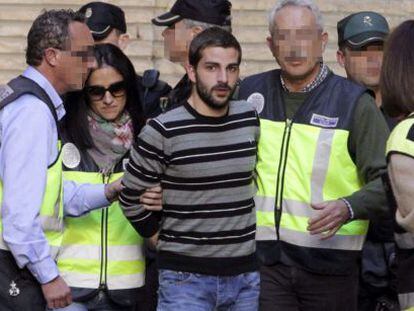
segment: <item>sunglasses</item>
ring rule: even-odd
[[[125,95],[126,86],[124,81],[120,81],[112,84],[107,88],[98,85],[94,86],[87,86],[85,89],[85,93],[89,96],[90,100],[94,101],[98,101],[103,99],[107,91],[109,91],[112,96],[116,98],[117,97],[121,97]]]

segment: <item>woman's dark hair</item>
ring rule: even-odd
[[[129,59],[117,46],[110,44],[99,44],[94,47],[94,53],[97,63],[97,69],[107,66],[113,67],[122,76],[126,86],[126,101],[125,110],[129,112],[132,120],[134,139],[145,123],[137,82],[137,77],[133,65]],[[64,133],[64,137],[72,142],[83,151],[94,146],[92,138],[89,131],[89,126],[87,118],[87,111],[89,108],[88,98],[84,91],[66,94],[65,105],[66,115],[62,122],[61,126]],[[89,78],[84,85],[87,86]]]
[[[392,117],[406,116],[414,111],[414,50],[412,45],[414,41],[414,20],[407,20],[398,26],[390,35],[385,45],[384,55],[380,83],[380,87],[382,95],[382,105],[385,111]]]

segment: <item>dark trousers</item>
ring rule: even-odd
[[[341,276],[315,274],[301,269],[280,264],[272,266],[263,266],[260,268],[261,282],[261,289],[259,301],[259,310],[266,311],[357,311],[357,306],[358,276],[357,270],[349,275]]]
[[[158,282],[158,274],[157,263],[155,257],[155,253],[152,251],[147,249],[146,252],[147,255],[146,262],[145,289],[146,295],[144,304],[144,308],[141,310],[150,311],[156,311],[157,307],[157,303],[158,297],[157,293],[159,285]]]
[[[362,258],[359,284],[358,305],[358,311],[364,311],[387,310],[399,310],[398,304],[397,285],[397,280],[395,270],[395,248],[393,242],[379,242],[366,240],[362,252]],[[383,307],[381,310],[380,306],[387,306],[387,308]]]
[[[9,251],[0,250],[0,311],[45,311],[46,305],[40,285],[27,269],[19,269],[13,257]]]

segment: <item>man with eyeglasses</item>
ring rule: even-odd
[[[79,216],[94,208],[106,206],[111,201],[115,199],[120,188],[120,182],[100,186],[63,182],[60,146],[58,139],[57,123],[63,116],[65,112],[60,96],[67,92],[82,89],[90,69],[96,64],[92,52],[93,41],[88,28],[85,24],[83,16],[70,10],[52,10],[46,11],[36,18],[28,34],[28,46],[26,52],[26,61],[29,66],[22,75],[11,81],[0,89],[0,195],[1,201],[0,234],[0,310],[45,310],[46,305],[50,308],[64,307],[71,303],[70,289],[60,276],[54,259],[59,249],[63,225],[63,216],[68,215]]]

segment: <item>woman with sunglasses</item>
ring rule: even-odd
[[[91,73],[81,94],[69,94],[65,102],[66,114],[62,127],[64,175],[66,179],[92,183],[106,183],[120,177],[127,160],[130,147],[145,122],[139,100],[134,66],[118,47],[110,44],[96,45],[94,52],[98,66]],[[124,310],[143,310],[145,265],[143,250],[143,240],[136,232],[124,216],[117,202],[104,209],[92,212],[84,217],[66,219],[61,251],[58,258],[58,266],[62,276],[71,288],[74,304],[60,310]],[[151,201],[152,193],[147,193],[147,203],[161,204],[159,199]]]

